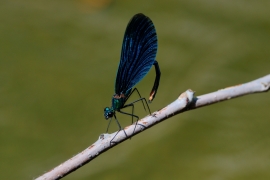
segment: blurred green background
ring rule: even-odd
[[[103,108],[111,105],[111,98],[114,92],[114,82],[119,60],[123,36],[127,23],[134,14],[142,12],[151,18],[157,30],[159,45],[157,57],[162,73],[160,85],[156,98],[150,106],[152,111],[162,108],[177,98],[180,93],[191,87],[199,96],[229,86],[247,82],[269,74],[270,70],[270,1],[264,0],[253,1],[241,0],[236,1],[186,0],[150,1],[70,0],[10,0],[1,0],[0,5],[0,150],[0,179],[33,179],[83,150],[97,140],[99,135],[105,132],[108,122],[103,119]],[[103,154],[85,166],[65,178],[82,180],[93,179],[180,179],[191,180],[197,179],[222,180],[261,180],[270,179],[270,92],[246,96],[181,114],[138,135]],[[154,82],[154,68],[137,86],[143,96],[147,98]],[[136,114],[142,117],[147,114],[140,105],[136,105]],[[130,117],[119,116],[122,126],[130,124]],[[114,122],[109,132],[118,130]]]

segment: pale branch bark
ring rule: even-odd
[[[223,89],[207,94],[196,97],[195,98],[193,90],[188,90],[180,95],[176,100],[167,106],[149,115],[138,121],[138,122],[124,128],[124,130],[110,134],[101,134],[96,142],[80,153],[58,166],[37,178],[37,180],[43,180],[60,179],[68,174],[72,172],[91,161],[102,153],[108,150],[118,144],[126,140],[150,127],[155,125],[160,122],[170,117],[182,112],[216,103],[219,102],[241,96],[254,93],[265,92],[269,90],[270,86],[270,75],[266,76],[258,79],[244,84],[241,84]]]

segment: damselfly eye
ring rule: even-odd
[[[104,108],[104,116],[106,120],[112,117],[113,117],[114,112],[113,111],[113,110],[108,107]]]

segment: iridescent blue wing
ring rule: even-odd
[[[115,85],[115,93],[118,94],[125,93],[137,84],[149,71],[151,67],[155,61],[157,50],[157,37],[156,33],[155,28],[152,21],[146,16],[142,14],[136,14],[130,21],[127,26],[124,37],[122,47],[121,57],[118,69]]]

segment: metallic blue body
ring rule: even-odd
[[[112,104],[111,108],[107,107],[104,110],[104,117],[107,119],[111,118],[114,116],[120,128],[121,128],[119,123],[116,118],[115,111],[116,111],[138,118],[138,116],[133,115],[133,109],[131,114],[122,112],[121,109],[129,106],[133,107],[133,103],[126,105],[125,104],[127,100],[133,92],[135,90],[139,93],[137,89],[132,89],[137,83],[141,81],[143,77],[147,74],[153,65],[155,66],[157,76],[152,91],[151,90],[149,101],[152,101],[154,98],[158,88],[160,76],[160,72],[157,61],[155,60],[157,51],[157,37],[155,28],[152,21],[146,16],[140,13],[133,16],[133,17],[128,24],[125,32],[123,41],[120,61],[115,82],[115,93],[112,99]],[[147,103],[145,99],[140,97],[140,99],[134,102],[141,101]],[[148,108],[149,112],[150,112],[149,106]]]

